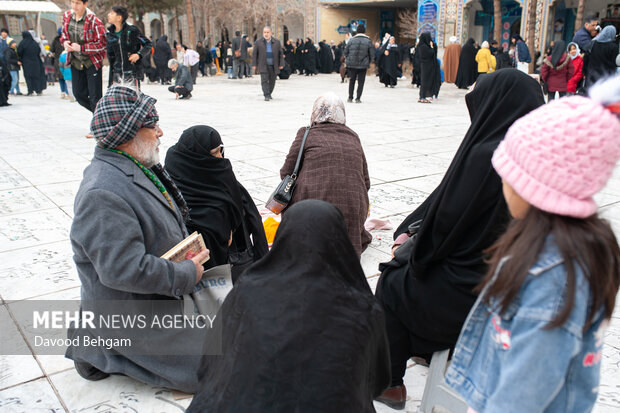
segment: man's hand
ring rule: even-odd
[[[65,51],[70,52],[71,50],[71,45],[70,41],[66,40],[68,41],[63,42],[63,46],[65,50]]]
[[[72,43],[70,47],[70,50],[74,52],[80,52],[81,50],[81,46],[77,43]]]
[[[131,54],[128,59],[131,63],[136,63],[139,59],[140,58],[139,54],[133,53],[135,54]]]
[[[279,66],[279,70],[282,70],[283,68],[283,66]]]
[[[209,259],[210,251],[207,249],[205,249],[191,259],[191,260],[194,264],[196,269],[196,284],[201,280],[204,269],[201,263],[201,262],[205,260],[206,257],[207,261]]]
[[[22,66],[22,62],[20,61],[18,61],[18,65],[21,66]]]
[[[256,66],[252,66],[253,72],[257,71],[256,70]]]

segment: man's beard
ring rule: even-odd
[[[145,139],[139,137],[135,137],[133,141],[133,150],[134,156],[144,167],[150,168],[155,165],[159,163],[159,153],[157,149],[160,144],[159,138],[154,142],[150,142]]]

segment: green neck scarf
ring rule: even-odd
[[[134,162],[158,189],[166,199],[170,207],[174,210],[174,205],[165,187],[154,173],[139,162],[139,161],[129,154],[121,150],[105,148],[106,150],[120,154],[128,158]]]

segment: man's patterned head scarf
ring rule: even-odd
[[[116,85],[109,88],[106,93],[97,104],[91,124],[91,130],[100,148],[113,149],[122,144],[130,141],[135,137],[139,129],[158,122],[159,117],[155,108],[156,99],[142,93],[138,93],[129,87]]]

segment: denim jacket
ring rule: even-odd
[[[449,368],[446,375],[446,382],[465,399],[469,406],[479,413],[492,412],[508,413],[513,412],[586,412],[592,409],[598,394],[601,355],[604,330],[607,324],[602,310],[597,311],[593,323],[587,331],[583,330],[591,304],[591,294],[588,282],[581,270],[576,266],[576,292],[573,310],[568,320],[560,327],[549,330],[544,328],[562,310],[566,295],[566,272],[563,260],[554,241],[554,236],[550,235],[537,262],[531,269],[519,292],[504,314],[499,314],[499,302],[495,300],[488,304],[482,301],[484,290],[470,312],[461,333]]]

